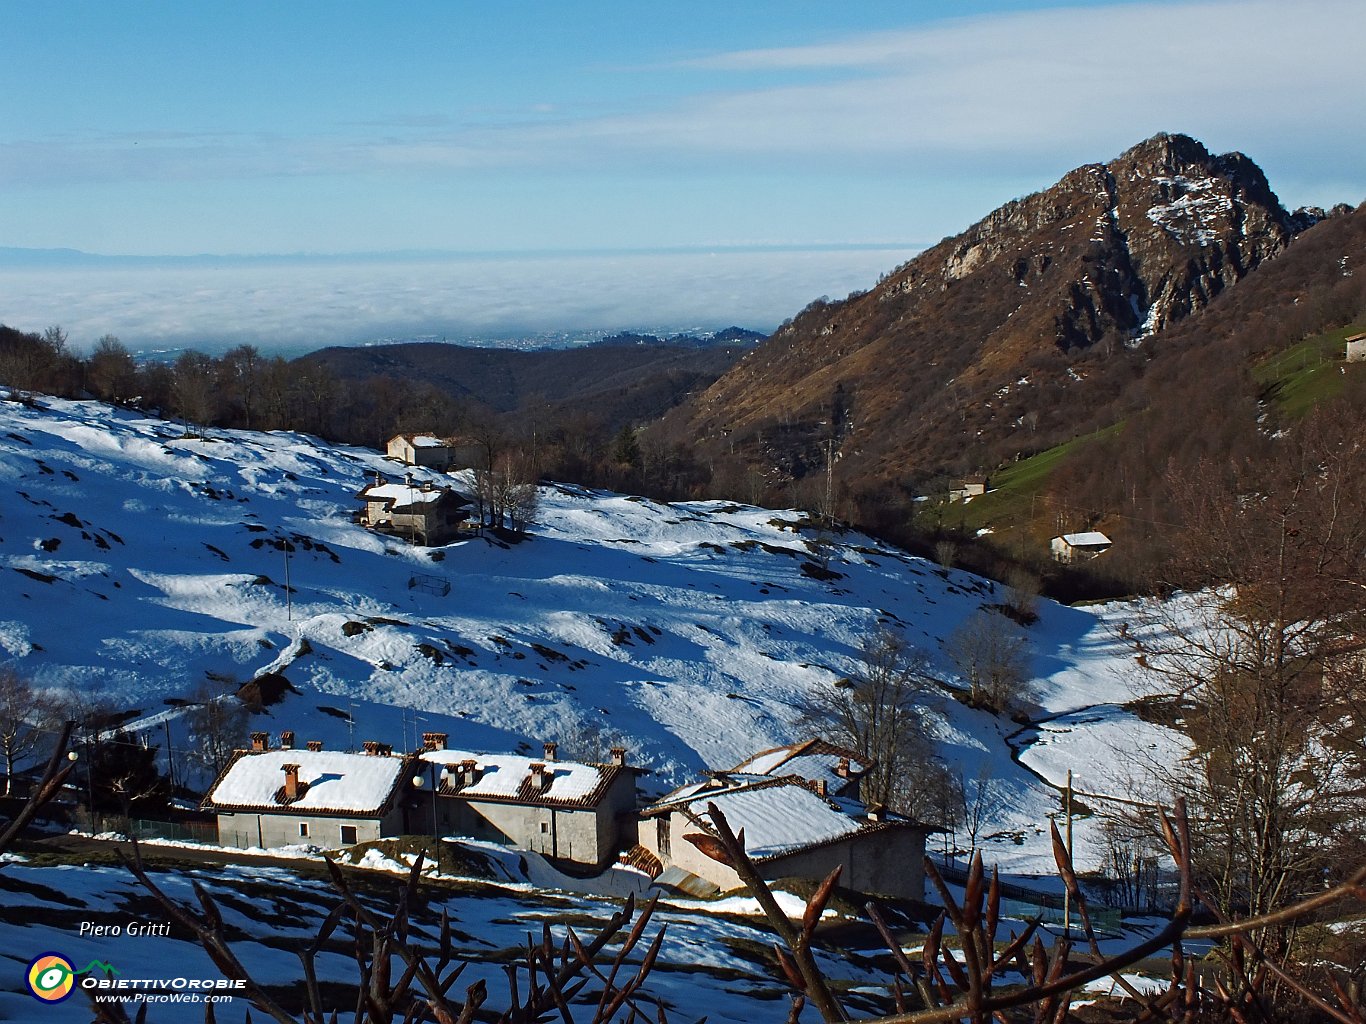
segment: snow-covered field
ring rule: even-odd
[[[206,953],[181,934],[128,935],[129,923],[165,921],[164,913],[125,868],[108,866],[34,867],[15,860],[5,864],[0,921],[0,1021],[89,1021],[89,1002],[80,991],[58,1005],[43,1006],[21,989],[27,961],[46,951],[59,951],[80,971],[94,960],[110,964],[126,979],[161,978],[213,979],[221,976]],[[786,1016],[785,987],[768,962],[772,938],[761,922],[739,916],[753,911],[744,900],[730,898],[700,913],[686,905],[660,904],[644,937],[646,946],[661,926],[667,928],[665,953],[645,990],[665,1003],[673,1021],[753,1021],[761,1015],[779,1020]],[[326,880],[283,868],[250,864],[152,873],[155,883],[180,903],[195,904],[194,882],[218,902],[236,956],[260,983],[289,991],[302,975],[294,949],[308,942],[339,897]],[[543,922],[572,925],[586,940],[620,905],[605,898],[566,892],[518,892],[516,887],[481,886],[452,890],[425,889],[426,898],[414,908],[412,942],[420,948],[435,949],[441,911],[449,912],[456,956],[473,962],[456,986],[459,993],[479,978],[488,983],[491,1003],[505,1002],[508,982],[500,966],[478,962],[526,944],[529,933],[539,940]],[[863,984],[877,983],[881,974],[861,956],[839,957],[824,952],[820,960],[830,977]],[[355,984],[356,964],[345,948],[323,952],[317,960],[319,983]],[[391,913],[402,879],[379,873],[359,890],[369,908],[380,914]],[[154,1023],[203,1020],[203,1006],[152,1005],[148,1019]],[[248,1002],[240,997],[216,1010],[218,1021],[241,1021]],[[83,921],[92,928],[118,926],[126,933],[116,938],[80,932]],[[864,999],[850,1004],[872,1014],[882,1004]]]
[[[855,533],[837,538],[828,566],[841,576],[823,582],[803,571],[811,556],[801,514],[713,501],[667,504],[564,485],[546,486],[529,540],[510,545],[477,538],[435,550],[414,548],[353,525],[354,495],[377,470],[401,479],[402,469],[372,451],[327,445],[299,434],[216,431],[209,440],[186,439],[175,425],[95,404],[43,399],[42,409],[0,402],[0,659],[46,688],[136,713],[130,725],[170,751],[180,772],[195,772],[183,711],[175,705],[206,683],[223,693],[267,670],[282,672],[298,690],[250,725],[343,749],[374,739],[412,750],[425,730],[448,731],[453,748],[526,753],[555,738],[566,756],[594,733],[623,741],[657,793],[689,780],[704,767],[730,767],[758,750],[806,736],[800,709],[808,692],[852,671],[861,639],[881,623],[898,628],[951,678],[943,641],[980,606],[1002,600],[991,581],[938,567]],[[1015,873],[1048,872],[1047,815],[1060,809],[1058,789],[1070,767],[1079,789],[1125,796],[1123,766],[1131,757],[1179,755],[1178,739],[1126,711],[1136,668],[1119,632],[1139,627],[1132,607],[1070,608],[1040,601],[1040,621],[1031,628],[1038,702],[1034,730],[942,700],[943,755],[971,778],[990,763],[996,807],[987,857]],[[96,893],[126,890],[128,879],[102,868],[74,883]],[[19,952],[43,943],[33,923],[6,926],[5,949]],[[1096,867],[1100,853],[1084,820],[1076,826],[1079,865]],[[423,576],[450,582],[445,597],[410,584]]]

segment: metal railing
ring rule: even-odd
[[[141,839],[152,838],[217,845],[219,840],[217,823],[213,822],[188,821],[176,822],[136,818],[127,818],[117,815],[90,815],[83,811],[76,811],[71,817],[71,824],[92,834],[116,833]]]

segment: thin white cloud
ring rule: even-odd
[[[357,124],[298,138],[235,136],[21,140],[0,147],[0,183],[69,180],[173,179],[395,172],[418,174],[552,168],[675,168],[726,161],[747,166],[849,168],[858,164],[981,173],[983,161],[1012,161],[1017,168],[1104,159],[1157,130],[1187,131],[1253,154],[1281,138],[1305,139],[1305,161],[1366,158],[1366,85],[1354,71],[1366,40],[1360,0],[1205,0],[1073,7],[950,20],[911,30],[874,33],[819,45],[715,54],[689,63],[705,75],[692,95],[626,114],[598,114],[546,105],[546,111],[500,121],[449,125],[417,113],[359,132]],[[747,74],[772,72],[811,73],[803,83],[745,87]]]
[[[640,116],[593,128],[601,138],[633,139],[642,146],[840,160],[856,157],[965,162],[990,155],[1017,160],[1085,145],[1096,160],[1161,128],[1248,138],[1248,149],[1260,140],[1310,123],[1332,128],[1333,139],[1361,152],[1363,84],[1344,74],[1366,43],[1366,23],[1358,0],[1310,0],[1294,4],[1260,0],[1067,8],[945,22],[924,29],[871,35],[824,45],[720,54],[696,64],[732,74],[778,70],[844,70],[835,80],[706,96],[662,114]]]

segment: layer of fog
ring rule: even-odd
[[[135,351],[190,347],[213,353],[244,342],[287,354],[328,346],[423,338],[516,344],[519,338],[558,343],[619,331],[676,332],[740,326],[768,332],[818,296],[842,297],[851,290],[871,287],[879,276],[915,254],[905,249],[866,250],[736,251],[639,254],[429,258],[418,261],[300,261],[184,266],[123,266],[0,270],[0,321],[31,332],[59,323],[67,332],[75,349],[86,351],[101,335],[114,334]]]

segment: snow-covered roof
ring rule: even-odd
[[[776,857],[801,849],[844,839],[860,834],[909,823],[902,819],[876,821],[868,817],[866,808],[860,802],[822,797],[800,779],[784,777],[730,789],[712,789],[699,792],[690,799],[655,805],[645,813],[687,809],[704,821],[708,821],[707,803],[715,803],[736,835],[743,829],[746,852],[756,860]]]
[[[765,775],[791,757],[793,753],[793,747],[782,747],[755,755],[734,768],[735,773]]]
[[[622,766],[539,759],[515,754],[486,754],[460,750],[445,749],[421,752],[420,756],[424,761],[445,766],[441,780],[441,793],[469,799],[488,799],[524,803],[589,806],[597,804],[615,776],[624,770]],[[463,780],[455,767],[466,760],[475,762],[474,782]],[[532,763],[544,764],[543,776],[548,778],[550,784],[538,788],[533,782]]]
[[[392,444],[399,441],[406,441],[416,448],[439,448],[448,447],[451,442],[447,439],[441,438],[434,435],[417,433],[405,433],[396,435],[387,443]]]
[[[1109,546],[1113,542],[1103,533],[1093,531],[1080,533],[1063,535],[1061,539],[1071,547]]]
[[[360,492],[360,496],[368,500],[377,500],[401,502],[407,504],[419,504],[434,501],[444,492],[434,489],[424,491],[420,486],[401,483],[370,484]]]
[[[824,781],[833,792],[849,784],[851,778],[866,772],[871,765],[854,752],[817,738],[760,752],[738,765],[726,775],[746,774],[776,777],[795,776],[813,782]],[[848,760],[848,772],[842,776],[839,772],[840,762]]]
[[[406,759],[395,756],[280,748],[261,752],[240,751],[206,797],[206,806],[227,810],[287,810],[291,813],[347,813],[361,815],[382,813],[395,790],[401,783]],[[288,801],[284,798],[285,764],[299,765],[300,794],[296,800]]]
[[[423,487],[417,484],[399,483],[372,483],[359,492],[356,498],[367,501],[381,501],[391,504],[393,509],[410,508],[433,505],[442,501],[453,501],[461,505],[469,503],[448,488],[440,487]]]
[[[690,783],[671,791],[658,799],[653,806],[657,808],[669,804],[679,804],[686,803],[691,798],[707,790],[714,792],[718,791],[722,783],[715,780],[705,780],[703,781]]]

